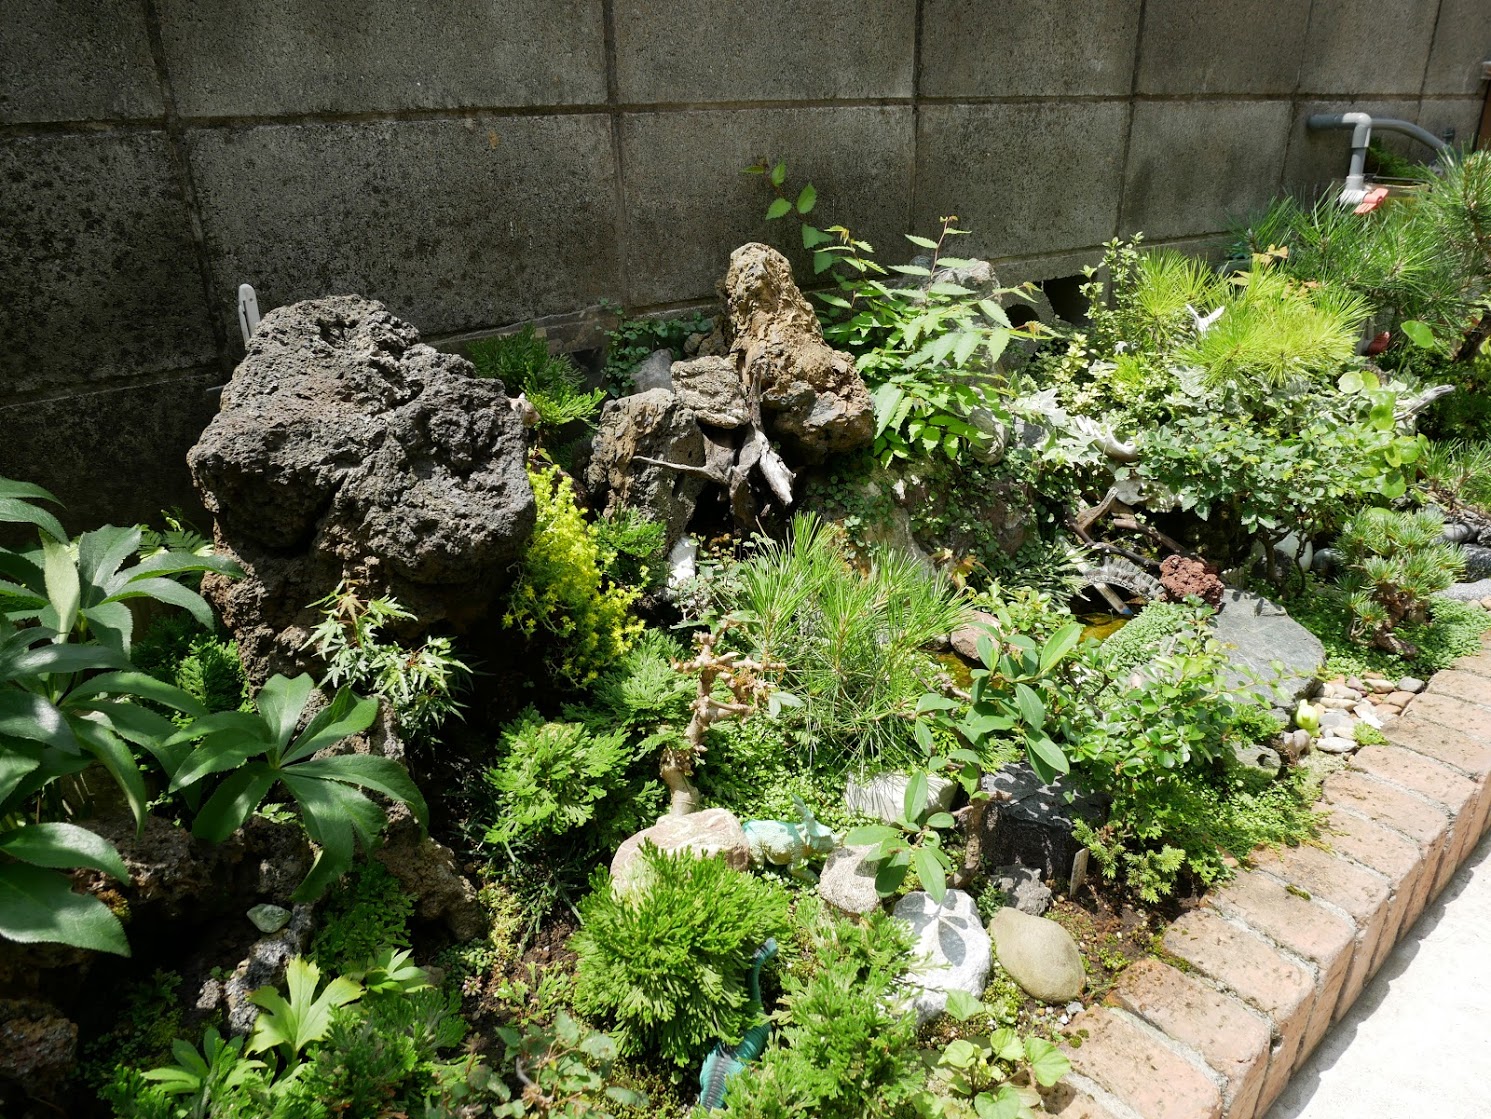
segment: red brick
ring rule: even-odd
[[[1239,920],[1315,966],[1317,972],[1317,1004],[1306,1026],[1300,1056],[1305,1057],[1326,1033],[1352,961],[1357,929],[1350,920],[1290,891],[1284,885],[1257,872],[1247,872],[1207,896],[1208,904]]]
[[[1358,928],[1351,963],[1338,1000],[1338,1006],[1348,1006],[1356,1000],[1371,972],[1392,908],[1392,885],[1384,875],[1313,846],[1304,846],[1277,852],[1263,849],[1255,854],[1257,869],[1307,892],[1312,898],[1330,903],[1348,914]]]
[[[1078,1085],[1075,1077],[1069,1076],[1048,1092],[1044,1101],[1045,1114],[1064,1119],[1121,1119],[1115,1113]],[[1092,1085],[1095,1090],[1102,1091],[1098,1086]]]
[[[1435,674],[1427,687],[1425,694],[1442,695],[1462,700],[1468,703],[1484,707],[1491,707],[1491,679],[1479,674],[1451,669]]]
[[[1422,870],[1399,932],[1399,937],[1412,926],[1427,903],[1450,832],[1450,822],[1444,811],[1436,805],[1358,770],[1348,770],[1334,773],[1324,782],[1325,799],[1331,803],[1344,805],[1405,835],[1420,845]]]
[[[1418,696],[1409,709],[1410,717],[1439,724],[1483,740],[1491,741],[1491,710],[1442,693],[1426,691]]]
[[[1478,836],[1475,817],[1479,791],[1474,782],[1441,763],[1412,752],[1393,747],[1370,746],[1360,750],[1351,758],[1351,766],[1416,793],[1442,806],[1451,818],[1451,832],[1431,896],[1438,893],[1473,847]]]
[[[1144,959],[1127,968],[1110,992],[1109,1000],[1199,1053],[1226,1082],[1223,1090],[1226,1114],[1232,1119],[1253,1115],[1266,1075],[1271,1044],[1271,1027],[1268,1021],[1237,1000],[1156,959]]]
[[[1479,835],[1484,835],[1491,818],[1491,743],[1472,738],[1448,727],[1422,720],[1403,720],[1395,727],[1385,730],[1385,735],[1391,743],[1439,761],[1470,777],[1479,787],[1479,803],[1474,816],[1474,832]]]
[[[1328,813],[1325,838],[1335,852],[1380,873],[1387,879],[1391,892],[1388,914],[1378,946],[1368,968],[1368,978],[1374,974],[1400,936],[1412,923],[1408,913],[1425,877],[1420,847],[1412,840],[1349,809],[1334,806]],[[1337,1009],[1337,1019],[1344,1012],[1343,1005]]]
[[[1270,1017],[1273,1039],[1268,1070],[1256,1113],[1262,1114],[1287,1084],[1317,1000],[1315,975],[1281,953],[1261,937],[1235,925],[1211,909],[1198,909],[1181,917],[1163,933],[1163,949]]]
[[[1208,1075],[1164,1042],[1109,1008],[1093,1008],[1075,1017],[1068,1032],[1088,1031],[1080,1047],[1066,1049],[1075,1072],[1086,1076],[1146,1119],[1222,1119],[1222,1097],[1220,1088]]]
[[[1480,653],[1460,658],[1454,663],[1453,668],[1458,671],[1491,677],[1491,652],[1482,652]]]

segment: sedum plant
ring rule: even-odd
[[[222,842],[247,820],[276,784],[282,785],[300,809],[301,821],[318,848],[312,867],[294,895],[297,901],[313,900],[352,866],[356,842],[370,849],[385,821],[384,811],[359,789],[367,789],[406,804],[423,826],[428,816],[425,800],[402,766],[388,758],[349,753],[318,758],[317,754],[368,728],[376,717],[377,701],[358,699],[344,688],[297,732],[315,685],[309,674],[290,679],[276,674],[256,694],[253,712],[231,711],[202,716],[170,738],[167,748],[191,748],[171,769],[173,791],[184,791],[198,804],[192,833],[211,842]]]
[[[1381,508],[1368,508],[1355,515],[1343,529],[1338,543],[1347,572],[1342,581],[1354,620],[1353,637],[1369,637],[1371,645],[1405,656],[1416,656],[1416,649],[1393,630],[1404,623],[1424,623],[1432,596],[1448,588],[1464,570],[1464,557],[1460,547],[1442,541],[1443,517],[1431,512],[1403,513]]]
[[[671,853],[646,842],[640,854],[643,875],[628,891],[619,894],[603,869],[591,877],[592,893],[579,904],[582,926],[570,942],[578,955],[575,1009],[616,1023],[615,1037],[623,1055],[652,1052],[681,1067],[700,1059],[717,1040],[732,1044],[758,1022],[747,985],[753,951],[770,937],[784,938],[787,931],[787,898],[778,885],[726,866],[722,854],[701,858],[687,849]]]
[[[597,531],[583,519],[568,478],[556,467],[542,467],[529,472],[537,508],[536,525],[510,596],[503,624],[532,638],[542,632],[551,639],[544,654],[545,668],[573,686],[585,686],[630,648],[643,626],[628,614],[640,592],[610,582],[603,576],[603,556]]]

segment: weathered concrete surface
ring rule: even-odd
[[[98,136],[80,134],[16,137],[0,142],[0,224],[5,243],[0,259],[0,387],[7,393],[28,393],[76,382],[90,382],[204,365],[214,361],[216,347],[192,241],[189,214],[175,178],[165,133],[149,131]]]
[[[785,0],[756,4],[722,4],[708,0],[677,0],[664,4],[639,0],[623,0],[615,4],[617,75],[620,98],[625,103],[681,103],[910,97],[913,89],[916,7],[901,0],[843,0],[829,5],[817,0]]]
[[[1377,0],[1314,0],[1310,6],[1310,24],[1299,75],[1300,93],[1418,94],[1424,81],[1440,0],[1395,0],[1387,4]]]
[[[1484,996],[1491,982],[1491,842],[1483,840],[1418,926],[1398,944],[1361,997],[1301,1068],[1268,1115],[1268,1119],[1353,1119],[1375,1113],[1387,1098],[1432,1100],[1432,1114],[1443,1119],[1479,1119],[1486,1114],[1485,1070],[1491,1062],[1491,1031],[1486,1030]]]
[[[1125,236],[1141,230],[1151,239],[1225,230],[1231,216],[1243,215],[1264,205],[1280,186],[1279,170],[1285,151],[1289,110],[1288,102],[1196,101],[1192,102],[1140,102],[1134,108],[1120,232]]]
[[[235,292],[240,281],[255,284],[261,310],[327,294],[356,291],[385,303],[398,316],[419,319],[424,333],[439,334],[573,310],[617,291],[610,135],[601,116],[502,118],[475,116],[465,119],[303,125],[192,131],[187,140],[212,265],[217,311],[237,334]]]
[[[223,380],[216,367],[160,379],[89,388],[39,400],[0,404],[0,476],[31,481],[49,488],[65,506],[58,514],[69,531],[80,532],[105,523],[158,522],[161,509],[180,508],[205,533],[211,526],[193,487],[184,455],[217,411],[217,399],[206,391]]]
[[[1126,98],[1131,88],[1140,6],[1139,0],[1111,0],[1099,5],[1053,4],[1042,0],[923,0],[922,95],[941,97],[1102,95]]]
[[[136,0],[7,0],[0,8],[0,123],[134,119],[159,117],[164,105],[153,67],[142,4]]]
[[[788,159],[791,187],[813,181],[820,200],[812,218],[821,227],[841,222],[891,255],[911,248],[904,241],[912,150],[912,110],[907,107],[794,108],[622,115],[621,136],[625,175],[624,253],[627,263],[626,298],[630,304],[648,305],[710,294],[724,272],[730,253],[743,242],[763,239],[788,255],[799,278],[812,274],[795,221],[762,222],[770,196],[759,178],[739,173],[766,154]]]
[[[1070,246],[1100,243],[1113,235],[1122,176],[1123,139],[1128,115],[1124,105],[1115,103],[936,105],[925,107],[919,116],[917,232],[934,235],[941,215],[956,214],[972,235],[959,241],[958,254],[990,257],[1060,251]]]
[[[1418,123],[1438,137],[1447,126],[1455,130],[1455,144],[1460,145],[1472,144],[1477,135],[1484,106],[1484,96],[1475,98],[1425,99],[1419,105]],[[1421,153],[1426,150],[1420,145],[1415,145]],[[1487,51],[1487,57],[1491,59],[1491,51]]]
[[[393,0],[364,0],[354,6],[274,0],[230,4],[231,17],[218,5],[192,0],[159,0],[163,42],[179,113],[188,117],[272,115],[301,112],[588,104],[604,102],[606,90],[601,0],[502,0],[496,3],[411,4]]]
[[[1424,95],[1484,93],[1480,61],[1491,57],[1491,17],[1484,0],[1440,0],[1432,47],[1427,62],[1423,87]]]
[[[1273,0],[1147,0],[1137,90],[1140,94],[1291,93],[1298,73],[1310,9],[1309,4],[1281,4]]]

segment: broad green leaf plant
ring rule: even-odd
[[[94,896],[74,892],[67,870],[90,869],[127,881],[128,871],[113,845],[85,828],[56,818],[78,808],[64,797],[62,779],[100,766],[120,788],[138,826],[143,826],[149,796],[134,748],[140,748],[168,768],[173,756],[166,743],[175,730],[170,720],[134,700],[145,699],[194,718],[207,713],[188,693],[133,670],[126,655],[131,623],[127,599],[144,595],[185,605],[184,594],[201,599],[159,573],[192,569],[181,557],[170,557],[147,569],[119,569],[138,542],[137,530],[104,529],[68,544],[59,521],[33,502],[56,499],[37,486],[0,479],[0,521],[36,525],[41,531],[41,547],[28,553],[0,551],[0,747],[0,936],[23,943],[48,942],[129,955],[123,927],[113,912]]]
[[[296,733],[316,684],[310,675],[270,677],[255,698],[256,712],[230,711],[203,716],[171,737],[168,747],[196,744],[172,772],[172,790],[196,791],[214,785],[197,812],[192,833],[211,842],[221,842],[246,821],[278,782],[298,805],[306,832],[319,848],[312,867],[293,897],[297,900],[313,900],[352,865],[356,842],[371,848],[385,822],[384,811],[359,789],[368,789],[408,805],[422,826],[429,816],[424,798],[401,765],[387,758],[356,754],[315,757],[321,751],[367,729],[376,718],[377,700],[359,699],[344,688]],[[227,773],[213,784],[208,779]]]

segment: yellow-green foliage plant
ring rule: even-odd
[[[552,637],[544,658],[549,672],[578,687],[594,681],[600,670],[628,651],[643,627],[628,611],[641,593],[633,588],[610,584],[603,578],[601,556],[596,530],[584,520],[567,479],[557,467],[541,467],[528,472],[537,507],[536,525],[502,622],[533,639],[541,630]]]

